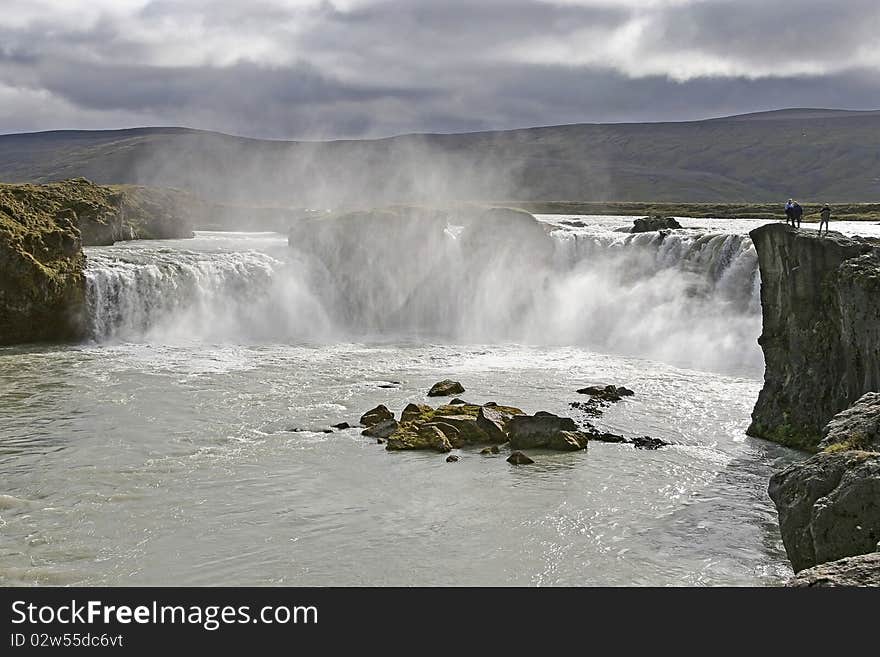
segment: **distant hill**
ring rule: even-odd
[[[437,202],[453,200],[562,201],[764,202],[791,197],[813,201],[868,202],[880,200],[880,111],[863,112],[815,109],[790,109],[698,121],[631,124],[583,124],[476,133],[407,135],[379,140],[311,142],[257,140],[183,128],[142,128],[108,131],[60,131],[0,136],[0,180],[10,182],[42,182],[82,176],[100,183],[127,183],[183,188],[206,198],[237,203],[281,204],[308,207],[364,206],[390,202]]]

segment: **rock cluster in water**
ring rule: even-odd
[[[587,448],[589,441],[628,443],[639,449],[656,449],[670,443],[646,436],[629,439],[619,435],[602,432],[589,422],[576,423],[574,419],[543,411],[528,415],[518,408],[493,402],[474,404],[455,397],[448,403],[435,407],[427,404],[409,403],[402,410],[398,418],[382,403],[361,416],[362,435],[376,439],[390,451],[425,450],[446,453],[466,447],[478,447],[482,455],[500,454],[502,444],[512,451],[507,461],[514,464],[534,463],[522,450],[579,451]],[[584,389],[584,394],[592,394],[601,404],[607,404],[635,394],[627,388],[611,386]],[[430,390],[464,390],[460,383],[445,379],[434,386]]]
[[[512,418],[523,415],[523,411],[514,407],[500,406],[491,402],[485,405],[465,404],[448,404],[437,407],[411,403],[404,408],[396,427],[387,437],[387,450],[431,450],[443,453],[467,446],[483,446],[508,442],[509,424]]]
[[[599,418],[603,413],[605,408],[611,404],[616,403],[635,394],[631,389],[612,385],[593,385],[577,390],[578,394],[590,395],[589,401],[581,402],[572,402],[568,405],[590,418]],[[603,442],[632,444],[636,449],[655,450],[672,444],[661,439],[645,436],[628,439],[621,435],[601,431],[587,420],[582,420],[582,429],[589,435],[590,439]]]
[[[633,391],[625,387],[617,387],[613,385],[594,385],[577,390],[577,394],[589,395],[589,400],[585,402],[572,402],[570,406],[581,411],[586,415],[593,417],[600,417],[604,408],[613,403],[620,401],[625,397],[634,395]]]

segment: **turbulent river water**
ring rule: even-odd
[[[747,232],[755,222],[685,221],[699,228],[667,236],[615,233],[629,218],[547,217],[549,251],[543,264],[462,251],[460,226],[448,225],[431,246],[442,262],[465,274],[452,283],[436,276],[435,262],[398,272],[394,262],[367,259],[342,278],[278,234],[200,233],[192,240],[123,243],[87,249],[90,341],[70,347],[31,346],[0,349],[0,577],[1,584],[298,585],[484,584],[573,585],[773,584],[790,574],[765,486],[772,469],[799,457],[792,451],[743,435],[762,375],[757,260]],[[676,444],[654,452],[594,442],[585,453],[538,453],[535,466],[519,467],[466,448],[456,464],[428,452],[389,453],[354,429],[322,433],[331,423],[355,422],[364,410],[383,402],[396,412],[444,377],[463,381],[467,400],[498,402],[570,415],[576,389],[599,381],[626,384],[638,394],[608,409],[595,424],[618,433],[661,437]]]

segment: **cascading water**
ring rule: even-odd
[[[122,244],[112,247],[89,249],[87,255],[86,281],[89,334],[96,341],[148,339],[169,342],[197,339],[222,342],[237,339],[248,341],[287,339],[304,339],[326,327],[320,310],[307,292],[297,285],[291,270],[296,262],[283,251],[275,255],[253,249],[240,250],[216,249],[209,239],[206,250]],[[301,313],[310,316],[308,325],[297,320]],[[274,245],[278,240],[262,239],[261,244]]]
[[[503,238],[495,227],[445,225],[383,235],[341,227],[324,237],[288,247],[279,236],[267,237],[203,234],[192,244],[153,246],[136,243],[89,249],[86,276],[91,333],[94,340],[302,341],[419,339],[471,343],[515,342],[544,345],[574,345],[712,370],[759,373],[762,361],[756,338],[760,331],[759,279],[755,252],[747,235],[685,231],[633,234],[528,225]]]
[[[761,328],[758,263],[754,247],[747,235],[687,232],[630,234],[585,234],[557,231],[553,234],[567,258],[568,271],[553,282],[553,300],[546,308],[556,341],[719,371],[759,372],[763,362],[756,340]]]

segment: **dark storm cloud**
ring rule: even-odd
[[[222,104],[234,109],[266,104],[319,105],[336,102],[363,102],[380,98],[389,98],[417,100],[432,95],[433,91],[410,88],[374,87],[340,83],[326,77],[307,65],[284,68],[269,68],[247,63],[237,63],[224,68],[206,68],[190,67],[168,68],[99,65],[73,69],[68,66],[48,67],[39,78],[47,89],[81,107],[167,111],[200,104],[215,106]]]
[[[792,106],[880,108],[880,2],[857,0],[833,3],[822,0],[648,0],[446,0],[312,0],[93,1],[88,3],[10,0],[0,32],[0,131],[145,124],[182,124],[255,136],[284,137],[370,136],[417,131],[462,131],[592,121],[674,120]]]
[[[649,121],[661,116],[670,120],[693,117],[695,108],[698,116],[722,116],[787,107],[847,107],[852,109],[880,107],[880,89],[874,71],[854,71],[830,77],[801,76],[752,80],[740,78],[705,77],[675,84],[662,76],[650,76],[632,79],[614,71],[583,71],[549,67],[525,67],[512,74],[497,90],[495,96],[500,103],[517,107],[516,122],[525,125],[539,125],[548,105],[552,106],[563,123],[578,122],[584,107],[589,107],[593,119],[603,122],[628,122]],[[524,85],[528,85],[537,101],[523,100],[521,91]]]
[[[698,3],[692,5],[675,7],[660,15],[654,37],[657,42],[686,43],[705,51],[728,57],[737,56],[755,63],[817,58],[833,63],[866,46],[876,45],[880,23],[880,3],[875,0],[847,0],[839,2],[824,0],[730,0]]]

